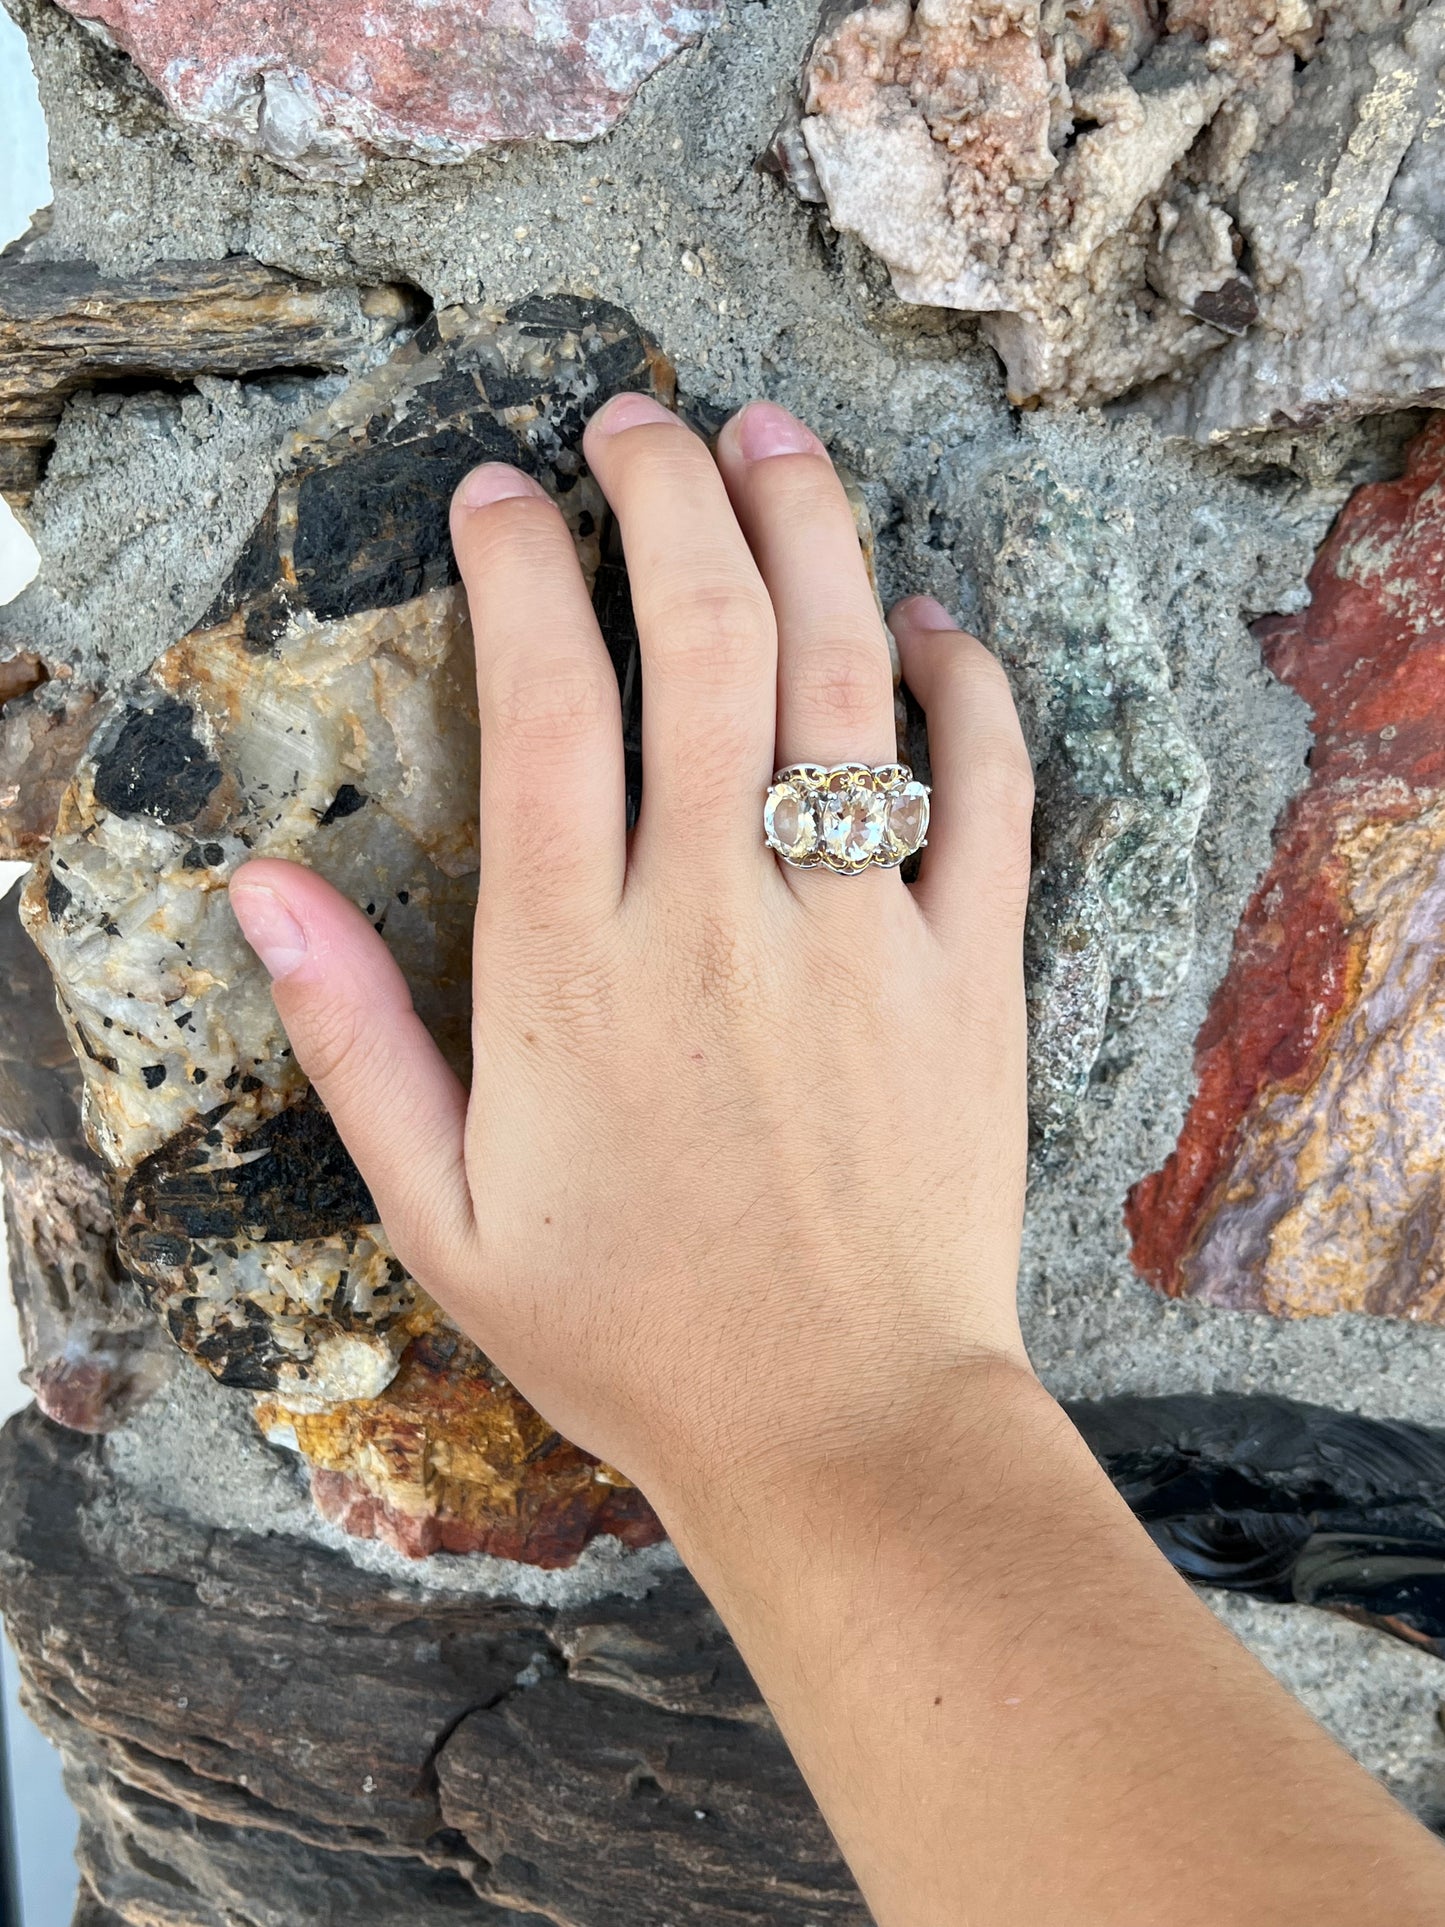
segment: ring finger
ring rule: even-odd
[[[801,423],[775,404],[755,401],[730,420],[718,441],[718,461],[736,514],[770,595],[778,625],[777,764],[797,762],[886,764],[896,759],[893,682],[886,635],[862,555],[853,514],[841,483],[821,442]]]

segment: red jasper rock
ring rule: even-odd
[[[1357,1310],[1445,1324],[1445,454],[1445,417],[1438,417],[1413,446],[1402,478],[1358,490],[1341,515],[1312,572],[1309,610],[1260,625],[1265,660],[1315,711],[1310,783],[1281,819],[1272,864],[1240,922],[1231,963],[1196,1042],[1196,1091],[1176,1149],[1161,1169],[1133,1187],[1126,1211],[1137,1269],[1166,1294],[1294,1316]]]
[[[672,0],[566,0],[546,8],[515,5],[508,0],[385,0],[360,10],[340,0],[233,0],[221,9],[197,0],[61,0],[76,17],[100,25],[131,56],[182,121],[271,158],[300,175],[358,179],[368,155],[389,155],[436,162],[460,161],[490,143],[535,139],[586,141],[604,132],[620,118],[640,83],[681,47],[691,44],[719,17],[716,6],[674,4]]]
[[[407,1556],[479,1552],[549,1568],[569,1567],[596,1536],[608,1533],[633,1548],[659,1543],[664,1530],[640,1492],[623,1477],[560,1437],[521,1397],[477,1348],[443,1321],[413,1338],[390,1385],[378,1397],[351,1401],[317,1411],[296,1409],[280,1399],[262,1401],[257,1418],[269,1436],[295,1444],[311,1466],[312,1495],[320,1511],[355,1537],[379,1539]]]

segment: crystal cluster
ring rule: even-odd
[[[804,198],[825,202],[832,225],[857,235],[883,259],[903,300],[975,312],[1006,365],[1014,402],[1097,402],[1163,380],[1160,409],[1200,439],[1397,407],[1445,393],[1445,336],[1437,293],[1445,246],[1438,214],[1445,13],[1437,1],[1227,0],[890,0],[855,6],[825,6],[795,115],[774,146],[780,167]]]
[[[856,874],[869,867],[896,867],[920,849],[926,839],[930,793],[905,764],[870,767],[857,763],[830,767],[800,763],[779,772],[764,801],[764,831],[769,846],[794,867],[826,867],[840,874]]]

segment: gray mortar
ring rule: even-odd
[[[254,1424],[250,1395],[225,1389],[195,1369],[178,1362],[167,1383],[128,1424],[108,1438],[105,1448],[117,1496],[93,1503],[85,1526],[97,1545],[125,1564],[141,1557],[157,1516],[178,1511],[216,1530],[287,1536],[343,1553],[358,1566],[397,1584],[435,1593],[511,1598],[528,1605],[568,1607],[605,1595],[642,1597],[663,1573],[676,1570],[680,1563],[669,1543],[633,1552],[608,1535],[595,1539],[569,1569],[552,1570],[480,1554],[442,1555],[413,1560],[378,1542],[357,1540],[321,1517],[310,1502],[305,1468],[293,1453],[267,1443]]]
[[[192,395],[82,396],[69,406],[29,518],[46,563],[40,577],[20,598],[0,611],[0,640],[73,665],[79,678],[113,688],[134,676],[197,621],[270,495],[285,434],[344,385],[345,376],[315,381],[240,382],[200,377]]]
[[[723,29],[655,77],[621,128],[586,148],[533,147],[447,169],[385,163],[358,188],[310,184],[169,126],[127,64],[41,0],[5,0],[30,33],[50,128],[56,218],[34,253],[129,271],[161,258],[242,253],[326,281],[409,279],[437,300],[509,300],[538,287],[601,295],[630,309],[676,361],[684,394],[714,411],[766,392],[807,416],[864,485],[876,523],[884,592],[927,590],[972,613],[968,553],[978,500],[998,466],[1027,443],[1134,515],[1184,714],[1213,771],[1213,796],[1197,851],[1200,937],[1186,983],[1167,1005],[1143,1011],[1115,1041],[1070,1143],[1034,1176],[1021,1292],[1028,1342],[1047,1382],[1065,1396],[1189,1390],[1272,1390],[1381,1415],[1445,1422],[1445,1331],[1356,1316],[1294,1323],[1162,1301],[1130,1269],[1121,1214],[1127,1188],[1171,1149],[1190,1092],[1193,1041],[1246,899],[1268,856],[1274,814],[1303,776],[1304,713],[1264,672],[1244,618],[1301,605],[1307,561],[1349,485],[1389,468],[1390,432],[1297,439],[1270,451],[1284,466],[1243,478],[1215,454],[1167,448],[1138,423],[1016,418],[1005,405],[1000,367],[967,321],[895,302],[880,267],[752,165],[780,119],[816,19],[815,0],[737,6]],[[214,383],[196,400],[72,406],[36,513],[45,573],[0,626],[118,674],[181,633],[207,600],[266,493],[279,437],[317,392]],[[1438,1664],[1316,1613],[1231,1604],[1228,1621],[1384,1777],[1422,1805],[1441,1774],[1440,1741],[1421,1726]],[[256,1440],[243,1404],[198,1378],[142,1413],[109,1447],[137,1504],[182,1503],[216,1522],[295,1530],[394,1573],[373,1549],[333,1534],[305,1504],[295,1468]],[[656,1563],[603,1556],[564,1579],[577,1598],[650,1578]],[[441,1560],[431,1578],[493,1591],[528,1582],[477,1563]]]

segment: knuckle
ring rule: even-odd
[[[594,666],[572,658],[548,660],[531,659],[498,665],[493,671],[491,697],[493,714],[500,731],[522,750],[562,747],[592,737],[603,722],[608,693]]]
[[[892,719],[892,689],[887,657],[880,639],[874,646],[862,641],[814,646],[802,653],[792,676],[792,696],[799,709],[844,728],[871,724],[883,713]]]
[[[331,995],[316,999],[299,1025],[293,1020],[288,1027],[299,1063],[313,1083],[322,1090],[356,1076],[365,1058],[368,1023],[360,1009],[350,1001]]]
[[[659,639],[654,653],[660,671],[706,685],[725,686],[763,671],[769,664],[774,643],[773,613],[764,590],[741,579],[713,578],[680,583],[657,594],[648,613],[648,625]]]
[[[1035,785],[1033,771],[1022,742],[1010,737],[986,738],[975,748],[971,757],[973,782],[980,804],[1006,828],[1027,827],[1032,818],[1035,796]]]

